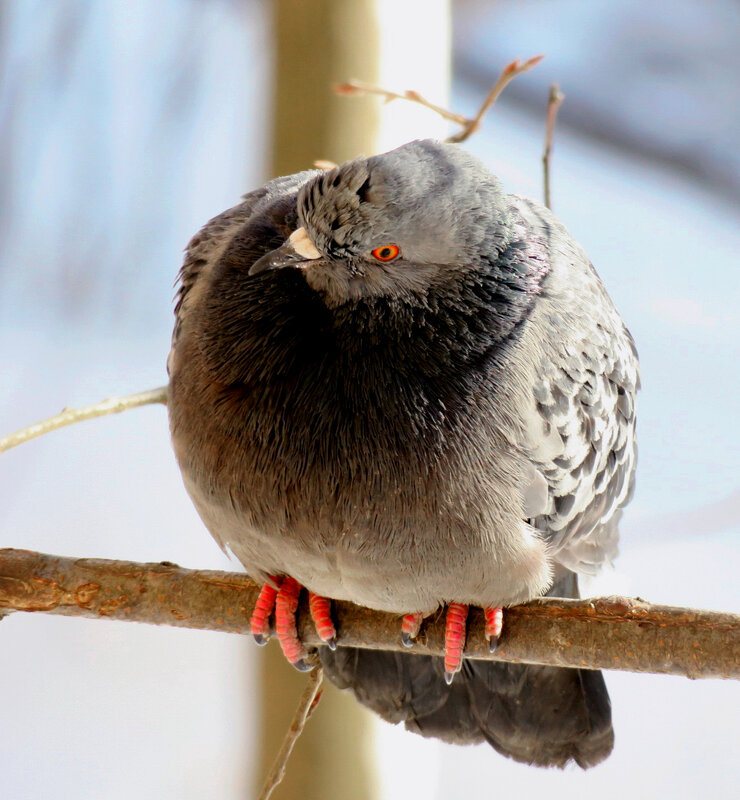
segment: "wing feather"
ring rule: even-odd
[[[527,223],[547,241],[552,269],[530,327],[539,357],[533,364],[535,378],[531,395],[532,407],[526,416],[529,455],[535,468],[549,485],[547,503],[530,523],[547,538],[553,559],[573,571],[592,574],[617,554],[619,509],[631,498],[636,460],[635,423],[635,398],[639,385],[638,361],[634,343],[582,249],[572,239],[563,226],[544,209],[522,200],[519,207]],[[574,271],[580,271],[582,280],[573,281]]]

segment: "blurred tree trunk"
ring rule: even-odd
[[[438,102],[444,102],[449,68],[449,12],[447,0],[409,0],[406,7],[393,7],[387,0],[274,0],[275,47],[271,176],[281,175],[311,168],[317,158],[340,163],[361,154],[370,155],[389,145],[387,114],[377,97],[343,98],[331,92],[332,85],[354,78],[373,83],[392,77],[427,93]],[[323,697],[292,754],[285,779],[273,795],[277,800],[371,800],[379,796],[374,756],[373,717],[350,696],[325,683]],[[287,665],[276,642],[271,642],[260,655],[261,677],[259,685],[261,716],[258,725],[261,749],[257,778],[259,788],[279,749],[307,679]],[[421,129],[414,131],[407,125],[393,134],[405,141],[416,136],[437,135],[438,121],[428,114]],[[407,16],[396,25],[396,12]]]
[[[315,159],[328,159],[338,163],[362,153],[371,154],[376,151],[380,121],[377,101],[370,98],[350,100],[337,96],[330,87],[354,76],[370,82],[378,81],[379,34],[373,0],[277,0],[274,4],[275,51],[271,175],[283,175],[311,168]],[[375,724],[370,714],[348,695],[325,683],[323,695],[289,761],[286,777],[273,796],[277,800],[326,800],[338,799],[369,800],[378,796],[372,760],[372,729]],[[271,642],[259,656],[261,664],[260,698],[262,706],[258,729],[262,746],[257,780],[259,789],[279,749],[307,679],[287,664],[276,642]]]
[[[376,0],[276,0],[275,5],[274,33],[276,45],[274,71],[274,101],[272,169],[274,175],[288,174],[312,167],[314,160],[321,158],[339,163],[363,153],[370,155],[375,150],[380,122],[378,102],[370,97],[350,101],[335,94],[330,87],[354,76],[373,83],[379,79],[379,32],[375,10]]]

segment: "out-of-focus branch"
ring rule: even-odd
[[[481,612],[471,611],[466,655],[473,658],[587,668],[675,674],[696,678],[740,678],[740,615],[655,605],[634,599],[611,597],[588,600],[567,600],[544,598],[505,610],[503,635],[496,653],[489,655]],[[169,563],[150,564],[94,559],[66,558],[22,550],[0,549],[0,613],[23,611],[133,621],[247,634],[250,616],[259,589],[243,574],[185,569]],[[444,619],[427,619],[412,651],[404,649],[400,641],[400,618],[396,615],[372,611],[340,601],[332,608],[341,645],[438,655],[443,653]],[[299,613],[299,633],[308,645],[320,644],[304,603]]]
[[[551,209],[550,171],[552,146],[555,126],[558,111],[566,96],[560,90],[558,84],[554,83],[550,86],[546,118],[546,129],[544,150],[542,158],[543,168],[544,202],[547,207]]]
[[[309,675],[307,683],[282,745],[273,765],[265,781],[258,800],[268,800],[277,786],[281,783],[285,775],[287,764],[293,749],[304,728],[306,723],[313,712],[321,697],[321,687],[323,679],[323,669],[316,657],[316,665]]]
[[[111,414],[120,413],[139,406],[158,403],[167,404],[167,386],[126,396],[109,398],[99,403],[73,409],[64,408],[59,414],[36,423],[0,438],[0,453],[57,429],[90,419]]]
[[[478,130],[486,114],[511,80],[520,74],[529,70],[541,61],[544,56],[538,55],[524,61],[516,60],[507,65],[483,102],[474,117],[470,118],[443,108],[429,101],[414,90],[407,90],[402,94],[373,85],[353,80],[333,87],[335,92],[344,96],[351,96],[365,94],[376,94],[384,98],[386,102],[397,99],[410,101],[428,108],[449,121],[461,126],[461,130],[446,139],[447,143],[461,143],[466,140]]]

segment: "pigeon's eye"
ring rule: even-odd
[[[380,261],[387,262],[393,260],[398,256],[400,251],[398,246],[393,244],[386,244],[372,250],[373,257]]]

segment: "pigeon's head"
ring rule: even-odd
[[[425,293],[431,285],[448,280],[460,272],[484,268],[506,244],[508,227],[505,199],[496,179],[473,157],[458,147],[427,140],[412,142],[388,153],[368,158],[360,158],[314,176],[301,188],[297,200],[298,225],[283,246],[258,259],[249,274],[291,266],[303,270],[307,282],[332,306],[372,296],[398,297]]]

